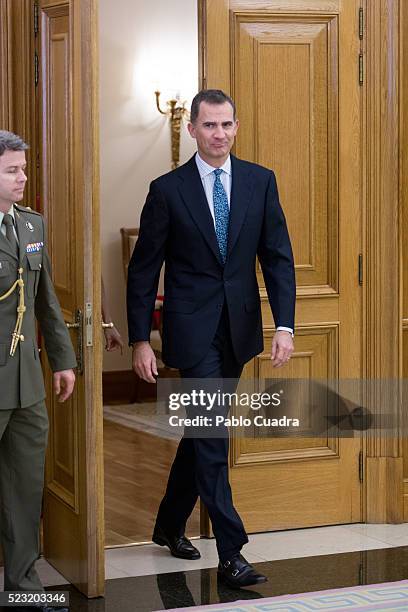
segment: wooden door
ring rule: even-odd
[[[402,224],[401,231],[402,244],[408,244],[408,8],[405,2],[401,7],[401,22],[400,26],[401,46],[401,104],[400,108],[401,118],[401,126],[400,167],[401,177],[400,181],[401,189]],[[402,356],[403,400],[403,405],[407,407],[408,401],[408,249],[403,247],[401,256],[402,261]],[[403,457],[404,499],[403,518],[404,522],[408,522],[408,436],[403,435]],[[403,415],[403,431],[408,432],[408,416],[405,409]]]
[[[104,542],[101,365],[101,333],[98,174],[98,145],[96,27],[96,0],[39,0],[39,31],[37,37],[40,74],[38,96],[40,145],[41,203],[48,227],[49,248],[53,265],[54,282],[66,322],[78,326],[71,329],[71,338],[77,350],[79,364],[75,391],[71,400],[60,406],[53,398],[51,372],[46,368],[47,395],[50,420],[50,434],[47,462],[44,513],[44,554],[51,564],[88,596],[102,596],[104,589]]]
[[[258,277],[262,302],[265,350],[247,366],[244,375],[257,381],[282,377],[301,379],[357,379],[362,377],[362,294],[359,284],[358,263],[361,250],[361,161],[360,157],[361,105],[358,64],[360,48],[359,29],[359,0],[203,0],[201,8],[201,34],[203,39],[202,70],[203,86],[224,89],[234,97],[241,123],[236,142],[236,156],[259,163],[275,171],[294,249],[297,277],[297,306],[295,352],[290,362],[277,372],[271,366],[270,351],[274,327],[261,272]],[[230,472],[235,502],[249,532],[355,522],[362,520],[359,460],[360,440],[331,434],[316,438],[232,438],[230,459]]]

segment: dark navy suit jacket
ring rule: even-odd
[[[127,305],[130,343],[149,339],[153,313],[161,267],[165,261],[163,324],[163,360],[168,366],[184,369],[194,366],[204,357],[214,337],[224,303],[228,308],[233,348],[238,362],[243,364],[263,350],[263,339],[259,291],[256,275],[256,255],[259,259],[276,326],[294,327],[295,297],[295,278],[292,251],[284,215],[280,205],[275,177],[272,171],[232,156],[232,183],[227,262],[222,264],[213,221],[194,157],[181,167],[153,181],[141,216],[139,236],[128,269]]]

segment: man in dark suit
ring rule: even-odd
[[[234,102],[220,90],[205,90],[198,93],[192,103],[189,133],[197,142],[197,154],[184,165],[153,181],[141,217],[139,237],[128,269],[128,307],[129,341],[133,348],[133,368],[140,377],[154,383],[158,368],[149,341],[151,324],[160,270],[165,261],[162,358],[168,366],[180,369],[181,378],[212,378],[239,379],[245,363],[263,350],[263,339],[260,300],[255,268],[257,256],[260,262],[277,330],[273,339],[271,357],[275,368],[283,365],[292,354],[295,304],[295,281],[293,257],[285,220],[279,201],[275,176],[271,170],[236,158],[230,153],[238,127]],[[199,496],[209,512],[220,558],[218,574],[232,586],[239,587],[263,582],[267,579],[253,569],[239,552],[248,539],[243,524],[234,507],[228,477],[228,439],[216,437],[198,438],[182,437],[171,471],[166,492],[159,509],[152,541],[169,547],[172,555],[196,560],[201,554],[184,535],[186,522]]]

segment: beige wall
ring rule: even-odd
[[[183,99],[190,101],[198,87],[198,57],[197,4],[195,0],[99,0],[100,24],[100,122],[102,270],[113,319],[127,344],[127,332],[125,302],[125,284],[122,264],[120,227],[137,227],[149,184],[152,179],[170,170],[171,164],[170,133],[167,119],[159,114],[155,106],[154,92],[156,88],[167,91],[166,100],[179,89]],[[118,353],[105,354],[104,370],[130,369],[130,350],[126,347],[122,356]],[[196,148],[184,125],[181,141],[181,162],[187,161]]]

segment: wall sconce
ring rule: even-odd
[[[180,157],[180,139],[181,125],[183,117],[189,115],[189,113],[185,106],[186,101],[183,101],[181,105],[177,95],[175,99],[171,99],[167,101],[167,110],[163,111],[160,106],[160,91],[155,91],[157,110],[170,118],[171,137],[172,161],[172,169],[178,168]]]

